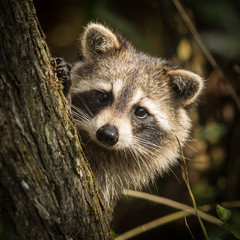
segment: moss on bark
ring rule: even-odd
[[[3,0],[0,4],[0,23],[1,27],[0,44],[0,131],[1,135],[0,142],[0,191],[1,195],[0,208],[0,239],[7,239],[32,239],[110,239],[108,221],[104,211],[100,204],[93,177],[88,164],[83,157],[78,136],[68,109],[68,104],[63,96],[61,84],[55,76],[50,62],[51,56],[45,41],[45,37],[38,22],[32,0]]]

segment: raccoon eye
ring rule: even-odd
[[[137,109],[136,107],[135,114],[137,117],[142,119],[147,117],[148,115],[148,111],[145,109],[141,107],[138,107]]]
[[[105,92],[97,91],[96,94],[96,98],[97,102],[102,103],[106,103],[109,99],[109,94]]]

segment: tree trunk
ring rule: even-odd
[[[83,157],[77,133],[68,110],[68,104],[63,95],[61,84],[53,73],[50,61],[51,57],[45,41],[45,37],[38,22],[32,0],[1,0],[0,6],[0,137],[0,239],[110,239],[108,220],[100,203],[93,177],[88,165]]]

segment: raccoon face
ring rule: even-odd
[[[195,102],[202,88],[203,84],[202,80],[198,75],[182,69],[177,69],[170,63],[164,60],[151,57],[137,51],[127,42],[120,36],[114,33],[108,28],[99,24],[93,24],[88,25],[83,34],[81,41],[82,61],[77,63],[72,71],[72,75],[73,85],[71,89],[72,103],[72,109],[80,132],[84,140],[93,142],[105,148],[114,150],[131,149],[132,146],[153,149],[153,146],[159,146],[164,147],[164,144],[168,144],[176,135],[183,144],[188,134],[190,123],[186,109],[187,107]]]
[[[152,100],[146,96],[142,90],[133,85],[118,90],[119,86],[118,82],[112,82],[112,89],[102,89],[94,88],[94,84],[92,90],[81,92],[72,97],[73,113],[76,113],[79,124],[80,131],[84,131],[94,142],[108,149],[130,149],[137,144],[149,143],[156,144],[163,136],[167,134],[168,126],[167,117],[162,111],[160,115],[156,111],[156,107]]]
[[[189,109],[197,100],[203,88],[203,81],[198,75],[183,69],[176,68],[172,63],[162,59],[152,57],[138,51],[122,37],[103,25],[91,23],[86,28],[81,39],[81,49],[82,59],[75,64],[71,72],[72,84],[70,91],[73,115],[86,150],[85,153],[88,159],[105,202],[108,203],[120,196],[124,188],[139,189],[153,179],[156,175],[165,171],[176,162],[179,155],[179,142],[183,146],[187,139],[191,125],[189,114]]]

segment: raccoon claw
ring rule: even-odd
[[[55,73],[56,71],[57,76],[61,81],[62,79],[62,84],[64,88],[63,91],[63,92],[66,97],[69,93],[69,92],[71,85],[71,79],[70,72],[72,67],[71,64],[70,64],[66,62],[61,58],[55,58],[54,61],[55,66],[54,69]]]

